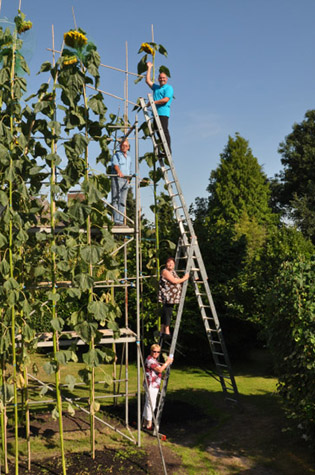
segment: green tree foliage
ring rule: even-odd
[[[248,142],[237,133],[235,138],[229,137],[228,142],[221,156],[220,163],[216,170],[212,171],[210,177],[210,183],[207,190],[210,194],[208,205],[210,220],[218,226],[226,227],[224,226],[232,227],[235,223],[239,223],[244,220],[245,227],[247,227],[246,222],[253,220],[259,225],[271,222],[273,218],[271,211],[268,205],[269,196],[270,192],[266,177],[248,145]]]
[[[278,175],[280,182],[275,183],[273,189],[277,200],[294,220],[305,236],[310,237],[315,244],[315,110],[308,110],[305,115],[305,119],[299,124],[294,124],[291,132],[280,145],[279,150],[282,156],[281,161],[285,169]]]
[[[195,227],[206,265],[215,302],[224,330],[224,334],[237,352],[248,349],[251,343],[255,343],[257,330],[261,328],[265,302],[264,297],[267,290],[273,285],[274,275],[283,261],[295,259],[300,256],[313,254],[313,246],[298,230],[280,223],[279,214],[274,212],[269,205],[270,193],[268,181],[256,159],[253,155],[245,139],[236,134],[235,138],[230,137],[221,158],[218,168],[211,173],[208,190],[210,194],[209,198],[197,199],[193,211],[195,218]],[[251,321],[250,325],[245,325],[240,320]],[[257,328],[253,333],[253,323]]]
[[[315,306],[315,262],[312,258],[293,262],[287,262],[282,265],[275,281],[275,285],[268,291],[265,319],[265,331],[268,343],[274,357],[274,362],[279,380],[279,392],[283,399],[285,409],[294,426],[301,429],[303,437],[314,445],[315,441]]]

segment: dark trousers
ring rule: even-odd
[[[159,117],[164,133],[166,140],[171,154],[171,140],[168,128],[169,117],[165,116],[159,116]]]

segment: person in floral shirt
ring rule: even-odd
[[[161,382],[161,376],[163,372],[173,361],[173,357],[168,357],[165,363],[161,365],[157,359],[159,357],[161,349],[158,344],[153,344],[150,349],[150,355],[146,358],[145,363],[145,375],[146,381],[144,381],[144,386],[146,393],[145,403],[143,413],[143,427],[149,430],[153,429],[152,428],[152,411],[154,412],[156,405],[156,401],[160,386]]]
[[[163,303],[161,322],[161,334],[165,340],[170,338],[170,326],[173,309],[174,305],[179,303],[182,289],[182,283],[186,281],[189,277],[189,273],[186,273],[181,279],[175,271],[175,259],[171,257],[167,259],[165,267],[162,271],[159,283],[159,302]]]

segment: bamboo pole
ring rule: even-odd
[[[24,404],[25,410],[26,432],[27,449],[28,457],[28,471],[32,470],[31,469],[31,453],[30,432],[30,416],[29,403],[28,382],[28,378],[27,367],[24,367],[24,385],[25,399]]]
[[[52,284],[52,320],[58,321],[56,302],[57,287],[56,282],[56,255],[55,246],[56,248],[55,212],[56,208],[55,203],[56,168],[54,159],[51,160],[50,179],[50,221],[52,237],[50,248],[51,262]],[[66,465],[64,448],[63,425],[63,420],[62,403],[60,391],[60,373],[59,364],[57,361],[57,352],[59,349],[58,334],[57,330],[53,327],[53,348],[54,360],[57,366],[55,373],[56,396],[57,400],[57,405],[60,440],[60,445],[62,462],[63,474],[66,475]],[[56,152],[57,146],[53,137],[51,144],[51,152],[53,157]],[[53,49],[54,47],[54,28],[52,28],[52,37]],[[56,76],[53,85],[53,92],[55,91],[57,78]],[[56,108],[54,114],[56,120]]]
[[[4,470],[7,475],[8,472],[8,456],[7,458],[8,453],[7,448],[7,414],[6,416],[7,410],[6,400],[5,379],[6,375],[5,374],[4,360],[2,357],[1,362],[1,364],[0,383],[2,387],[3,395],[3,409],[1,412],[1,428],[2,450],[4,458]]]
[[[140,330],[140,238],[140,223],[139,200],[140,181],[139,178],[139,152],[138,148],[139,144],[138,135],[138,117],[136,114],[135,141],[135,171],[136,179],[135,184],[136,206],[135,226],[136,238],[136,285],[137,307],[136,311],[137,321],[136,325],[137,337],[137,424],[138,428],[137,435],[137,441],[139,448],[141,445],[141,395],[140,368],[141,364],[140,357],[141,350],[140,345],[140,337],[141,339]]]

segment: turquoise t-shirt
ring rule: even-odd
[[[153,84],[152,88],[153,92],[153,97],[154,101],[162,99],[168,96],[169,100],[166,104],[160,105],[156,105],[158,114],[161,116],[165,116],[169,117],[170,115],[170,109],[171,103],[173,99],[173,87],[167,84],[161,86],[157,84]]]

